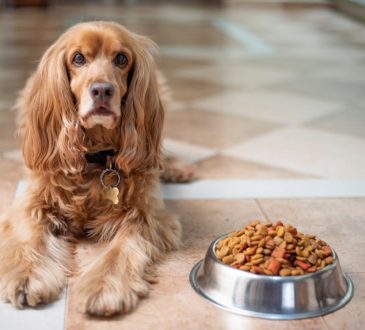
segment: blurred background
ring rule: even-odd
[[[149,36],[158,44],[160,50],[159,67],[166,77],[173,95],[173,102],[167,116],[165,131],[165,147],[185,160],[197,164],[197,177],[201,179],[342,178],[365,178],[365,33],[363,0],[248,0],[148,1],[128,0],[124,1],[110,0],[100,1],[2,0],[0,7],[0,165],[3,173],[9,173],[4,179],[4,185],[9,181],[9,189],[4,193],[10,195],[20,162],[19,142],[14,137],[14,114],[11,110],[18,91],[37,64],[42,54],[65,29],[78,22],[92,20],[113,20],[138,33]]]

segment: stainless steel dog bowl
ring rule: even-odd
[[[233,268],[221,262],[215,255],[215,244],[227,235],[223,235],[212,242],[208,250],[204,260],[198,262],[193,268],[190,274],[190,283],[196,292],[211,303],[228,311],[248,316],[270,319],[299,319],[320,316],[334,311],[342,307],[351,300],[353,293],[353,285],[350,277],[342,272],[338,258],[333,250],[334,262],[316,273],[287,277],[258,275]]]

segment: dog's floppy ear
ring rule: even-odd
[[[35,73],[29,80],[18,101],[17,106],[19,112],[19,127],[23,140],[23,154],[26,165],[31,169],[37,171],[49,172],[62,171],[66,173],[82,171],[83,162],[81,142],[82,134],[77,119],[77,115],[69,83],[65,54],[65,43],[62,37],[49,48],[42,58]]]
[[[121,140],[120,151],[116,160],[117,166],[127,174],[133,171],[143,171],[151,169],[159,169],[161,166],[161,158],[160,154],[161,144],[161,136],[164,117],[164,112],[163,105],[161,101],[158,83],[156,63],[152,55],[156,47],[154,43],[147,38],[139,36],[135,36],[136,40],[133,49],[133,65],[130,73],[128,90],[122,105],[121,132]]]

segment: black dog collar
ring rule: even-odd
[[[107,150],[103,150],[93,153],[86,153],[85,156],[87,163],[92,164],[98,164],[104,166],[106,166],[107,165],[108,157],[112,157],[116,154],[114,149],[109,149]]]

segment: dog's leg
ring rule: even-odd
[[[51,234],[44,223],[37,220],[37,214],[27,215],[23,204],[18,204],[22,206],[12,208],[8,214],[3,216],[0,220],[0,294],[1,298],[12,303],[16,307],[21,308],[26,305],[33,306],[42,303],[47,303],[57,298],[66,281],[66,277],[72,262],[72,256],[67,242]],[[39,213],[38,215],[46,216],[46,214]]]
[[[153,276],[153,262],[157,260],[162,252],[175,248],[179,245],[181,233],[180,225],[178,221],[162,210],[158,216],[144,215],[135,210],[125,215],[116,234],[112,239],[103,253],[97,257],[88,266],[78,280],[75,286],[77,291],[79,305],[82,312],[93,315],[106,316],[128,312],[136,307],[139,297],[148,296],[150,283]]]

